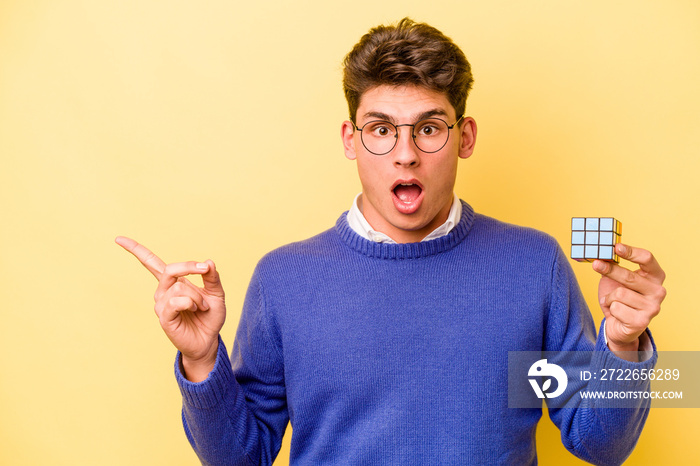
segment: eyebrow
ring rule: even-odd
[[[436,116],[442,116],[446,117],[448,116],[446,111],[440,108],[436,108],[421,113],[414,117],[413,121],[416,122],[429,118]],[[395,118],[389,115],[382,112],[369,111],[363,115],[366,118],[373,118],[388,121],[394,124],[398,124]]]

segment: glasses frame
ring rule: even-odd
[[[425,118],[413,124],[403,124],[397,125],[385,120],[372,120],[368,122],[361,128],[357,127],[354,121],[351,121],[355,130],[360,131],[361,142],[367,151],[377,156],[383,156],[389,154],[397,145],[399,134],[398,127],[411,127],[411,135],[415,146],[422,152],[431,154],[438,152],[443,149],[449,140],[450,135],[450,131],[464,119],[465,115],[464,114],[452,125],[448,125],[446,121],[440,118],[435,117]],[[416,141],[416,136],[414,132],[416,126],[427,120],[439,120],[446,124],[448,131],[447,137],[441,147],[434,151],[426,151],[419,147]],[[362,131],[367,125],[379,122],[386,123],[389,125],[393,126],[396,130],[394,137],[395,141],[391,148],[387,151],[382,153],[378,153],[371,150],[365,144]]]

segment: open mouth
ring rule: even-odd
[[[392,188],[394,205],[401,212],[407,214],[414,213],[419,208],[423,198],[423,187],[415,180],[398,180]]]
[[[414,202],[420,195],[422,191],[421,187],[415,184],[409,183],[401,183],[394,188],[393,191],[397,198],[398,198],[403,202],[408,204]]]

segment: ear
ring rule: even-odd
[[[354,128],[353,124],[349,121],[344,121],[341,126],[341,138],[343,142],[344,149],[345,155],[349,160],[355,160],[357,156],[355,151]]]
[[[465,117],[461,125],[459,154],[459,157],[465,159],[471,156],[474,151],[477,131],[476,121],[471,117]]]

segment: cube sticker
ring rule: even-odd
[[[619,257],[614,250],[614,245],[620,241],[621,237],[621,222],[611,217],[574,217],[572,220],[571,258],[580,262],[591,262],[597,259],[619,263]]]

